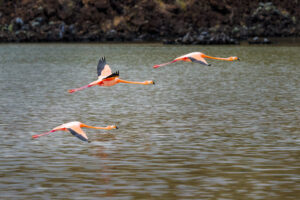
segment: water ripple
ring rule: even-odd
[[[5,199],[163,199],[296,199],[299,195],[299,162],[300,100],[298,55],[299,47],[293,47],[205,46],[205,54],[217,55],[238,55],[242,58],[242,62],[225,62],[210,60],[211,67],[188,63],[179,63],[157,69],[152,69],[153,64],[162,63],[187,52],[204,49],[200,46],[164,46],[156,44],[20,44],[1,44],[0,49],[1,60],[0,67],[0,131],[1,135],[0,180],[1,197]],[[100,56],[105,56],[113,71],[120,70],[120,74],[123,79],[139,81],[155,79],[156,86],[127,85],[121,84],[109,88],[93,87],[74,94],[67,94],[68,89],[84,85],[96,79],[96,63]],[[32,135],[45,132],[62,123],[77,120],[95,126],[117,124],[121,129],[108,131],[88,129],[86,131],[93,143],[85,144],[68,133],[59,132],[34,140],[30,139]],[[279,53],[288,59],[278,60],[273,56]]]

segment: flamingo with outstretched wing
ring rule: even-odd
[[[191,52],[193,53],[186,54],[176,58],[173,60],[169,62],[157,65],[154,65],[153,68],[157,68],[163,66],[173,63],[177,62],[178,61],[193,62],[209,66],[210,64],[207,63],[205,59],[205,58],[221,60],[228,61],[232,61],[239,60],[239,58],[234,56],[233,56],[226,58],[214,57],[206,55],[200,52]]]
[[[105,58],[101,58],[99,61],[97,68],[98,79],[95,81],[90,83],[90,84],[83,86],[79,88],[68,90],[69,93],[71,93],[90,87],[97,85],[102,86],[111,86],[115,85],[119,83],[136,84],[147,85],[151,84],[155,84],[154,81],[150,80],[150,81],[139,82],[129,81],[123,80],[119,78],[119,71],[112,73],[109,65],[107,63],[106,65],[106,60]]]
[[[97,127],[89,126],[80,122],[76,121],[72,121],[74,122],[69,122],[56,127],[50,131],[42,134],[34,135],[33,134],[32,138],[38,138],[38,137],[46,135],[56,131],[65,131],[70,132],[70,133],[78,138],[83,141],[90,142],[85,132],[81,129],[82,127],[96,129],[102,129],[106,130],[117,129],[117,126],[113,125],[105,127]]]

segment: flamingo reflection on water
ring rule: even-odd
[[[89,126],[80,122],[76,121],[72,121],[74,122],[69,122],[56,127],[50,131],[42,134],[37,135],[33,135],[32,138],[37,138],[41,136],[49,134],[56,131],[67,131],[78,138],[83,141],[90,142],[88,139],[88,138],[84,131],[81,129],[82,127],[96,129],[102,129],[106,130],[117,129],[117,126],[113,125],[105,127],[97,127]]]
[[[119,83],[136,84],[147,85],[151,84],[155,84],[154,81],[150,80],[150,81],[139,82],[129,81],[123,80],[119,78],[119,71],[112,73],[110,67],[106,62],[105,58],[101,58],[98,63],[97,69],[98,79],[95,81],[90,83],[90,84],[83,86],[79,88],[73,89],[68,90],[69,93],[71,93],[90,87],[97,85],[102,86],[111,86],[115,85]]]
[[[173,63],[177,62],[178,61],[193,62],[209,66],[211,65],[206,62],[205,58],[221,60],[227,61],[231,61],[240,60],[239,58],[234,56],[226,58],[214,57],[206,55],[200,52],[191,52],[193,53],[186,54],[176,58],[172,61],[165,63],[157,65],[154,65],[153,68],[157,68],[163,66]]]

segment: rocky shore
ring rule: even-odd
[[[299,21],[300,11],[300,3],[295,0],[275,0],[271,2],[259,1],[254,0],[250,2],[229,0],[225,1],[209,0],[205,1],[191,0],[100,0],[20,0],[16,1],[0,0],[0,42],[120,42],[162,42],[166,44],[238,44],[242,40],[246,40],[251,44],[268,44],[272,42],[267,37],[300,37],[300,25]]]

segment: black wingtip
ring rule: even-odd
[[[104,78],[105,79],[114,77],[118,77],[119,75],[119,71],[117,71]]]
[[[100,59],[101,62],[106,64],[106,60],[105,56],[101,58]]]
[[[71,134],[83,141],[89,142],[88,141],[88,139],[77,133],[77,132],[70,128],[67,128]]]
[[[106,61],[105,57],[100,58],[102,57],[100,57],[97,67],[97,75],[100,76],[102,72],[102,71],[104,68],[106,64]]]

